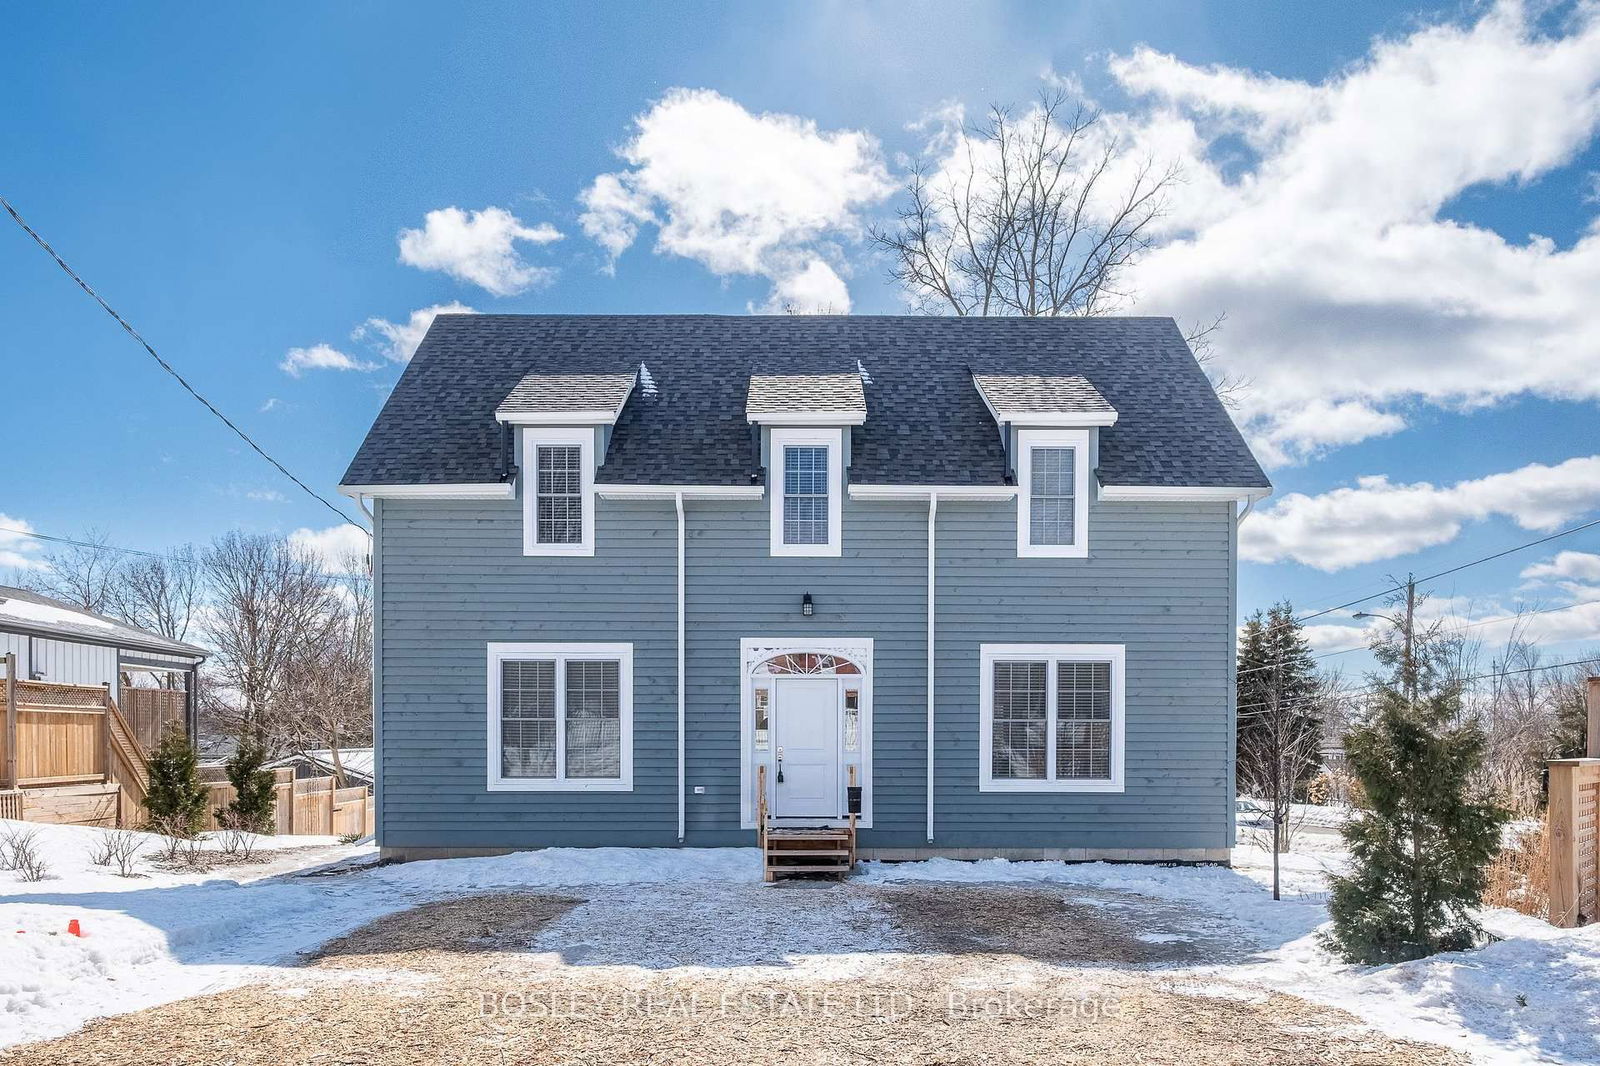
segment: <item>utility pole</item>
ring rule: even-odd
[[[1409,573],[1406,585],[1406,601],[1404,635],[1404,659],[1406,675],[1407,702],[1414,705],[1416,697],[1417,675],[1414,654],[1414,636],[1415,586],[1414,575]]]

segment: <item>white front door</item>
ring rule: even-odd
[[[839,714],[840,686],[836,678],[784,677],[775,679],[772,715],[774,728],[774,754],[778,772],[774,787],[774,815],[779,818],[838,819],[842,808],[839,774]]]

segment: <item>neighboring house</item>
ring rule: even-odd
[[[378,841],[392,857],[551,846],[749,846],[754,840],[758,770],[764,766],[774,826],[839,826],[856,800],[861,855],[895,858],[935,855],[1226,861],[1234,837],[1233,682],[1238,516],[1271,488],[1171,319],[439,315],[343,477],[343,492],[371,503],[374,520]]]
[[[293,767],[297,778],[318,778],[334,775],[334,754],[328,750],[311,750],[282,758],[267,764],[267,768]],[[339,763],[350,786],[371,785],[373,778],[373,748],[355,748],[339,750]]]
[[[195,675],[209,653],[204,649],[141,629],[61,601],[19,588],[0,586],[0,655],[16,654],[16,677],[22,680],[107,687],[146,750],[153,748],[166,721],[180,721],[193,740],[196,722]]]

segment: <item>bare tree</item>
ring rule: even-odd
[[[1526,639],[1527,618],[1519,614],[1507,636],[1503,648],[1493,660],[1486,691],[1469,700],[1469,713],[1485,736],[1485,747],[1480,782],[1499,804],[1517,813],[1530,813],[1537,808],[1540,797],[1538,767],[1546,756],[1553,725],[1549,687],[1537,670],[1543,657],[1539,648]]]
[[[205,629],[208,642],[216,654],[208,667],[209,710],[229,732],[247,733],[265,741],[271,713],[298,656],[310,645],[309,635],[322,632],[333,601],[330,584],[313,554],[282,539],[234,532],[221,537],[205,552],[202,562],[212,595]]]
[[[968,316],[1092,316],[1118,311],[1132,299],[1125,275],[1152,242],[1156,222],[1166,214],[1170,190],[1182,179],[1178,166],[1131,159],[1101,114],[1060,89],[1049,89],[1025,112],[993,104],[982,123],[963,125],[937,144],[944,157],[913,164],[905,204],[892,227],[873,227],[871,241],[891,258],[889,273],[922,313]],[[1212,337],[1225,318],[1219,314],[1212,322],[1192,324],[1185,336],[1224,402],[1233,405],[1248,382],[1222,374],[1215,369]]]
[[[271,720],[279,746],[304,754],[311,749],[327,749],[338,785],[347,783],[341,753],[345,748],[370,745],[372,732],[372,583],[364,559],[347,559],[342,568],[347,574],[330,598],[319,624],[306,630],[287,666]]]
[[[138,557],[123,562],[109,601],[117,615],[131,624],[179,641],[186,640],[204,593],[204,575],[200,553],[191,545],[185,545],[160,556]]]
[[[890,273],[925,311],[969,315],[1095,315],[1116,309],[1129,295],[1122,287],[1123,273],[1150,244],[1152,224],[1165,212],[1169,188],[1178,180],[1178,170],[1144,160],[1125,172],[1122,148],[1097,111],[1073,101],[1064,90],[1046,90],[1024,114],[995,104],[982,123],[961,127],[945,165],[918,164],[913,170],[906,205],[892,230],[874,229],[872,239],[894,259]]]
[[[83,544],[68,545],[44,555],[42,569],[27,573],[24,585],[31,590],[99,614],[115,614],[122,572],[118,552],[108,547],[106,534],[92,529],[82,535]]]

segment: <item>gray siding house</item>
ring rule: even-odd
[[[1233,683],[1237,520],[1270,486],[1171,319],[439,315],[342,479],[375,516],[377,836],[385,854],[401,858],[550,846],[752,846],[762,766],[773,825],[837,825],[856,807],[861,855],[895,859],[933,855],[1226,861],[1233,838]]]

